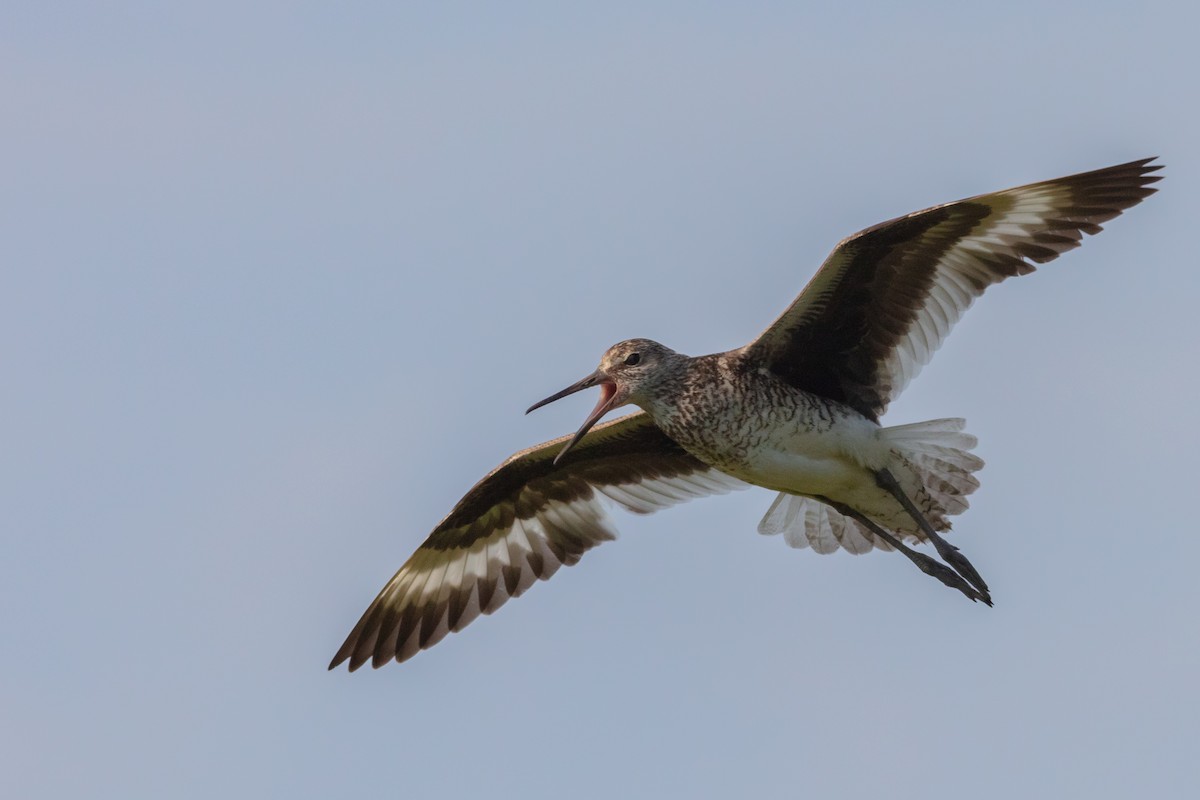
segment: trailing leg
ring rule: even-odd
[[[987,604],[991,605],[990,595],[986,583],[964,555],[955,547],[938,534],[903,490],[896,478],[888,469],[884,468],[875,473],[878,485],[893,495],[901,504],[929,539],[943,560],[952,567],[976,589]]]
[[[992,603],[990,596],[986,592],[980,592],[966,581],[958,572],[928,556],[905,545],[898,537],[887,531],[859,512],[847,506],[829,503],[846,517],[853,518],[910,560],[924,573],[936,578],[948,587],[957,589],[973,601],[979,600],[991,607]]]

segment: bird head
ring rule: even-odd
[[[648,339],[630,339],[618,343],[609,348],[601,358],[599,367],[585,378],[534,404],[525,412],[527,413],[574,393],[598,385],[601,389],[600,399],[572,438],[555,459],[555,464],[581,440],[588,430],[610,411],[631,402],[638,403],[662,373],[662,366],[676,353],[663,345]]]

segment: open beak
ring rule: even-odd
[[[526,412],[527,414],[543,406],[580,391],[597,385],[601,386],[601,395],[595,407],[572,438],[553,460],[556,465],[605,414],[615,406],[617,397],[616,384],[598,370],[580,381],[532,405]]]

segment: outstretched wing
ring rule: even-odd
[[[747,357],[764,364],[792,386],[845,403],[876,421],[888,404],[924,366],[966,309],[987,287],[1015,275],[1021,275],[1079,245],[1083,234],[1098,234],[1102,224],[1156,191],[1148,185],[1160,179],[1151,158],[936,206],[868,228],[840,242],[796,300],[759,338],[742,349]]]
[[[720,473],[687,453],[641,411],[594,427],[557,465],[552,462],[568,437],[561,437],[513,455],[472,488],[379,593],[332,660],[330,670],[348,660],[351,672],[370,659],[375,668],[393,659],[403,661],[440,641],[448,632],[461,630],[481,613],[491,614],[509,598],[519,596],[537,579],[547,579],[563,565],[574,565],[587,550],[616,536],[601,500],[604,496],[633,512],[648,513],[695,497],[728,491],[746,484]]]

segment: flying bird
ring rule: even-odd
[[[630,339],[610,347],[591,374],[528,409],[597,386],[600,398],[577,432],[516,453],[474,485],[378,594],[335,655],[329,668],[404,661],[566,566],[575,564],[590,548],[617,536],[604,507],[609,501],[631,512],[648,513],[689,499],[755,485],[780,493],[758,527],[761,533],[783,535],[788,544],[821,552],[895,550],[926,573],[974,601],[992,604],[989,587],[963,553],[942,536],[980,483],[974,474],[983,464],[961,419],[943,419],[889,427],[879,425],[887,406],[928,361],[960,316],[987,287],[1052,260],[1155,191],[1160,166],[1151,158],[935,206],[867,228],[841,241],[793,303],[754,342],[727,352],[691,358],[649,339]],[[631,403],[642,410],[599,424],[610,411]],[[912,545],[930,543],[939,560]]]

